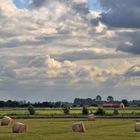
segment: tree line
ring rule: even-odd
[[[133,106],[135,107],[140,106],[140,100],[136,100],[128,101],[127,99],[123,99],[119,101],[113,100],[115,99],[111,96],[108,96],[106,100],[102,100],[102,97],[99,95],[97,95],[95,99],[88,98],[84,99],[86,98],[75,98],[73,102],[73,103],[57,101],[58,102],[51,102],[47,101],[43,102],[37,102],[33,103],[24,101],[14,101],[10,100],[6,101],[0,101],[0,107],[27,107],[31,104],[35,107],[43,107],[54,108],[58,108],[62,107],[61,108],[66,106],[73,107],[78,107],[82,106],[80,107],[87,106],[101,106],[106,102],[122,102],[126,105],[124,106]]]
[[[15,101],[10,100],[6,101],[0,101],[0,107],[27,107],[31,104],[35,107],[43,107],[54,108],[63,107],[67,105],[68,106],[72,106],[72,103],[57,101],[59,102],[47,102],[49,101],[41,102],[37,102],[33,103],[24,101]]]

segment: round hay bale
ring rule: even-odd
[[[91,121],[96,121],[96,116],[95,118],[94,114],[90,114],[89,116],[88,114],[88,120]]]
[[[136,132],[140,132],[140,123],[136,123],[135,126],[135,130]]]
[[[18,122],[14,123],[14,124],[12,128],[12,132],[15,133],[23,133],[27,131],[27,126],[25,124]]]
[[[85,132],[86,130],[84,124],[81,122],[76,123],[72,124],[72,128],[73,132]]]
[[[14,124],[13,123],[13,119],[7,116],[6,117],[5,115],[1,121],[1,126],[6,126]]]

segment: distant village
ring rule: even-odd
[[[48,101],[40,102],[35,102],[33,103],[25,101],[26,100],[20,101],[14,101],[10,100],[6,101],[0,101],[0,107],[28,107],[30,103],[31,104],[35,107],[42,107],[55,108],[62,107],[66,105],[72,107],[78,107],[87,106],[87,107],[91,106],[95,107],[112,108],[117,108],[134,107],[140,107],[140,100],[135,100],[129,101],[126,99],[119,100],[119,101],[114,99],[113,96],[109,96],[105,99],[107,100],[102,100],[102,97],[99,95],[97,95],[95,99],[87,98],[75,98],[73,102],[74,103],[66,102],[59,101],[53,102]]]
[[[93,106],[97,107],[110,108],[123,108],[128,107],[130,102],[126,99],[124,99],[120,101],[115,101],[113,97],[112,96],[108,96],[106,100],[106,101],[101,99],[103,98],[99,95],[97,95],[95,99],[91,99],[91,98],[84,99],[76,98],[74,101],[73,105],[75,106],[79,106],[79,107],[84,105],[85,106]]]
[[[118,100],[116,100],[112,97],[114,96],[109,96],[105,99],[107,100],[102,100],[102,97],[99,95],[97,95],[95,99],[87,98],[88,99],[75,98],[73,105],[78,106],[84,105],[87,106],[104,107],[102,108],[118,108],[133,107],[140,107],[140,99],[138,100],[132,100],[130,101],[126,99]]]

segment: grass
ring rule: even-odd
[[[72,123],[82,121],[82,120],[78,119],[24,119],[20,120],[16,120],[14,121],[19,121],[24,123],[28,125],[28,129],[27,133],[23,134],[15,134],[11,133],[11,127],[4,127],[0,126],[0,140],[54,140],[58,139],[63,140],[93,140],[91,139],[98,140],[130,140],[134,139],[135,140],[139,140],[140,136],[140,132],[134,132],[134,128],[135,122],[134,120],[130,120],[112,119],[108,120],[102,119],[100,119],[94,122],[85,121],[83,120],[83,121],[87,130],[86,133],[76,133],[72,132],[71,127]]]
[[[5,115],[25,115],[29,114],[27,108],[0,108],[0,116]],[[35,108],[37,116],[38,115],[42,115],[55,114],[63,114],[63,112],[62,108]],[[119,113],[122,114],[140,114],[140,108],[127,108],[123,109],[119,109]],[[71,108],[70,113],[71,114],[82,114],[82,108]],[[105,109],[106,113],[111,115],[112,113],[113,115],[113,109]],[[93,113],[96,112],[97,108],[93,107],[90,107],[89,110],[90,113],[92,111]]]

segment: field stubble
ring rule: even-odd
[[[140,138],[140,133],[134,131],[135,120],[125,119],[97,119],[99,120],[93,122],[79,119],[19,119],[21,120],[16,120],[14,121],[19,121],[24,123],[27,124],[28,128],[27,133],[19,134],[13,134],[11,131],[11,126],[5,127],[0,126],[0,140],[54,140],[58,139],[63,140],[93,140],[91,139],[98,140],[139,140]],[[71,127],[72,123],[79,122],[79,121],[83,121],[85,125],[87,131],[84,133],[76,133],[72,132]]]

